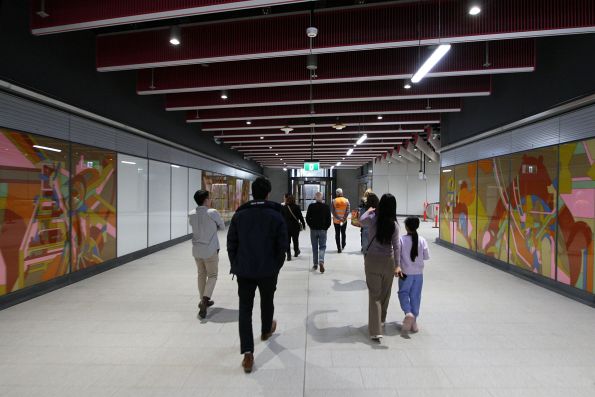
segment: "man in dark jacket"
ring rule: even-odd
[[[276,322],[273,318],[274,310],[274,305],[273,301],[279,272],[284,263],[287,246],[287,228],[284,220],[280,212],[281,204],[267,200],[271,189],[270,180],[259,176],[252,184],[252,193],[254,200],[246,203],[238,208],[231,221],[227,238],[227,248],[231,266],[231,272],[237,276],[239,301],[239,330],[241,342],[241,353],[245,355],[242,364],[244,371],[248,373],[252,371],[254,360],[254,344],[252,328],[252,313],[255,293],[257,286],[260,292],[261,310],[261,340],[265,341],[273,334],[276,328]]]
[[[310,228],[310,232],[313,255],[313,269],[315,270],[320,266],[320,273],[324,273],[324,259],[326,247],[327,235],[327,231],[331,224],[331,214],[330,207],[326,204],[322,202],[322,193],[318,191],[315,195],[316,202],[309,205],[307,210],[306,221]]]

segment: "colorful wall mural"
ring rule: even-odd
[[[93,266],[116,257],[116,153],[73,143],[71,154],[71,209],[72,231],[72,272]]]
[[[210,172],[203,172],[202,177],[203,188],[211,192],[212,203],[212,207],[218,210],[221,214],[224,221],[230,221],[237,208],[250,199],[250,181],[238,178],[232,177]]]
[[[69,200],[69,157],[68,143],[47,138],[0,129],[0,296],[66,274],[69,270],[70,245],[69,238],[70,225],[68,216]]]
[[[557,281],[594,293],[595,275],[594,244],[595,220],[595,139],[560,145],[560,175],[558,209],[557,261]]]
[[[511,264],[526,270],[591,293],[595,292],[595,139],[527,151],[446,168],[441,170],[440,217],[440,238],[446,241]]]

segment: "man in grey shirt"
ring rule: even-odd
[[[193,245],[192,252],[197,266],[198,276],[198,286],[200,301],[198,305],[200,318],[205,318],[207,313],[207,308],[215,304],[211,299],[216,282],[218,273],[219,250],[220,248],[217,231],[226,229],[218,210],[210,208],[211,202],[208,191],[202,190],[198,190],[194,195],[194,199],[198,206],[188,214],[188,219],[193,231],[192,244]]]

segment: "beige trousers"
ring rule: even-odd
[[[205,297],[211,298],[216,284],[218,272],[218,266],[219,256],[217,252],[214,255],[208,258],[195,258],[196,266],[197,264],[199,298]]]
[[[392,256],[380,256],[368,254],[365,258],[365,272],[369,295],[369,336],[383,335],[382,330],[381,323],[385,322],[389,303],[394,276],[394,260]]]

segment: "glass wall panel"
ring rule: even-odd
[[[476,195],[477,191],[476,187],[477,167],[477,162],[462,164],[454,167],[455,184],[454,187],[454,200],[452,233],[453,243],[459,246],[475,251],[476,247],[477,234],[476,227],[476,213],[477,199]]]
[[[71,194],[72,250],[71,271],[75,271],[90,267],[116,257],[116,152],[101,149],[78,144],[71,144]]]
[[[66,274],[69,269],[70,250],[68,209],[69,205],[69,147],[67,142],[4,129],[0,129],[0,296]]]
[[[170,240],[170,221],[171,199],[171,168],[170,164],[152,160],[149,161],[149,246]]]
[[[439,237],[443,240],[454,244],[452,226],[453,228],[453,211],[455,204],[455,191],[454,187],[455,185],[454,173],[452,168],[442,168],[440,176],[440,197],[439,220]]]
[[[133,252],[146,248],[148,243],[148,160],[128,155],[118,154],[118,176],[117,180],[118,188],[118,233],[117,250],[118,256],[124,255]]]
[[[188,180],[188,213],[194,209],[197,205],[194,199],[194,195],[197,190],[201,189],[202,182],[201,177],[202,179],[201,171],[196,169],[191,168],[189,169]],[[187,234],[192,232],[190,225],[186,220],[187,228]]]
[[[171,239],[183,236],[188,233],[188,215],[187,211],[188,207],[188,168],[174,165],[171,166],[172,180],[171,203]]]
[[[510,263],[525,269],[550,278],[555,278],[556,272],[556,210],[558,162],[558,147],[548,147],[511,155],[511,183],[509,191],[509,196],[511,201],[510,230]]]
[[[560,145],[560,182],[559,186],[557,252],[557,281],[594,293],[595,275],[594,246],[595,212],[595,139]]]
[[[508,224],[510,200],[509,196],[510,158],[509,156],[495,158],[478,161],[477,214],[477,251],[490,257],[506,262],[508,261]]]

